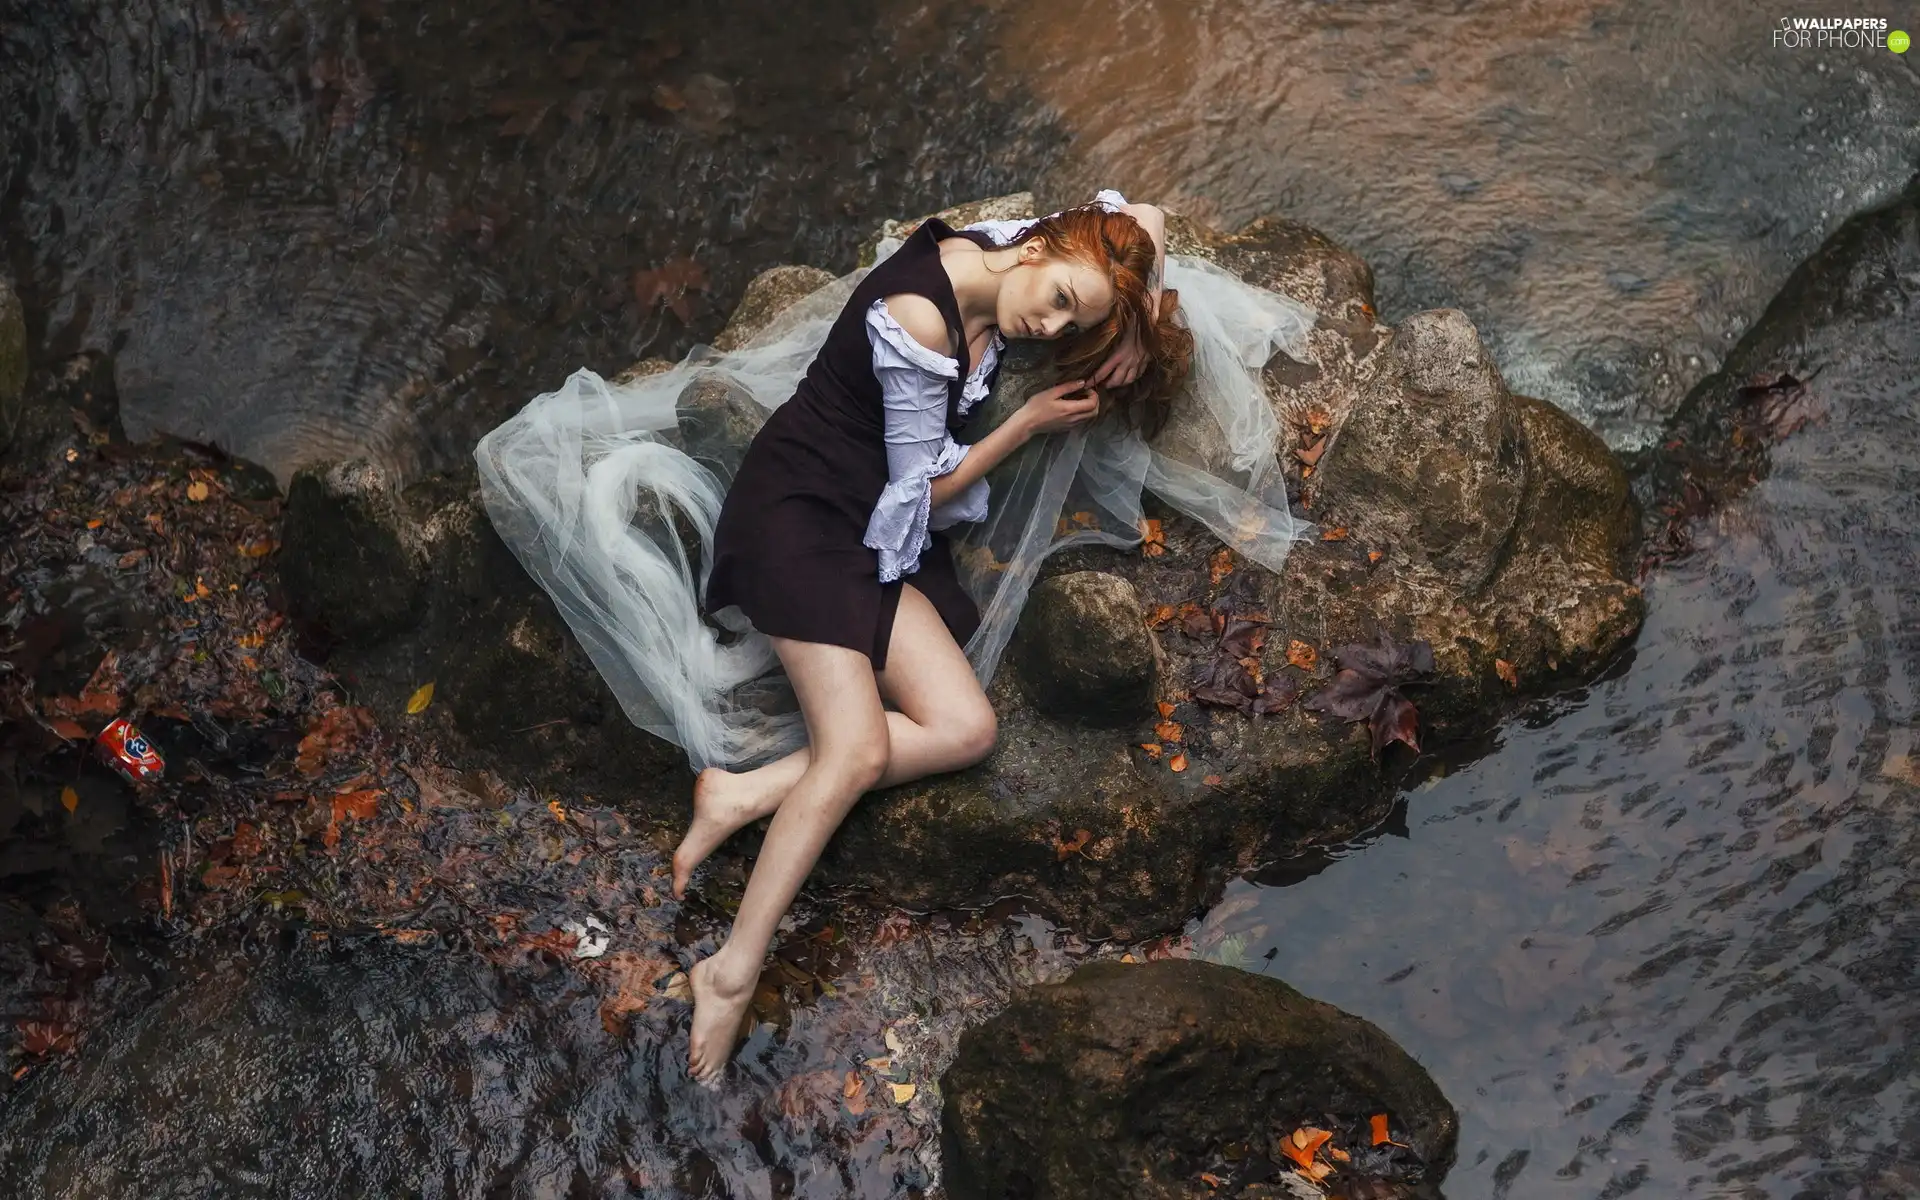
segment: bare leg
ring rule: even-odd
[[[973,764],[992,748],[994,715],[964,656],[929,601],[909,584],[903,590],[888,653],[889,667],[878,676],[881,695],[902,710],[887,713],[890,753],[888,766],[878,786],[886,787]],[[693,822],[673,857],[673,892],[681,898],[693,870],[736,831],[775,812],[788,791],[802,778],[811,759],[809,749],[804,747],[774,762],[741,774],[708,767],[695,782]]]
[[[775,639],[775,647],[794,684],[812,744],[799,778],[780,800],[726,945],[690,972],[695,1008],[689,1055],[689,1073],[703,1082],[717,1077],[731,1052],[767,950],[778,925],[832,833],[864,791],[898,774],[899,781],[976,762],[992,748],[993,716],[960,651],[924,597],[907,588],[889,648],[889,667],[877,682],[865,656],[843,648]],[[880,683],[903,711],[909,745],[893,746],[890,732],[896,725],[881,706]],[[947,717],[923,726],[914,715]]]

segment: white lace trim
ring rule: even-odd
[[[918,571],[921,552],[930,544],[931,480],[954,470],[965,457],[970,447],[949,440],[938,456],[886,485],[874,510],[863,543],[879,553],[878,571],[881,582],[891,582]]]

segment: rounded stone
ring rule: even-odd
[[[1211,1152],[1230,1142],[1265,1146],[1275,1129],[1332,1120],[1341,1127],[1385,1111],[1424,1163],[1426,1184],[1437,1183],[1454,1158],[1458,1117],[1435,1083],[1413,1059],[1371,1023],[1303,995],[1278,980],[1199,960],[1166,960],[1136,965],[1107,961],[1083,967],[1063,982],[1037,987],[962,1038],[956,1062],[943,1078],[943,1157],[948,1193],[956,1199],[1044,1196],[1060,1199],[1182,1195]]]
[[[1157,675],[1158,650],[1144,620],[1140,599],[1132,585],[1116,575],[1094,571],[1079,571],[1049,578],[1034,588],[1019,624],[1017,653],[1020,675],[1030,702],[1043,713],[1093,724],[1119,723],[1138,719],[1151,709]]]

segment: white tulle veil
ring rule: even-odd
[[[485,504],[500,536],[554,601],[634,724],[684,747],[694,767],[751,765],[798,747],[805,735],[770,643],[729,612],[733,628],[723,632],[704,622],[699,607],[726,485],[758,418],[787,400],[864,271],[837,280],[791,306],[745,345],[724,354],[704,347],[667,371],[614,383],[584,368],[485,436],[475,450]],[[991,472],[989,520],[950,530],[960,580],[978,604],[983,621],[965,649],[983,686],[993,677],[1043,560],[1056,550],[1090,542],[1124,549],[1140,542],[1142,488],[1207,526],[1227,546],[1276,571],[1303,528],[1290,516],[1277,457],[1278,425],[1263,388],[1260,371],[1276,350],[1303,359],[1314,313],[1296,302],[1247,283],[1203,259],[1169,255],[1166,272],[1196,342],[1193,366],[1171,423],[1150,445],[1112,420],[1030,442]],[[1009,393],[1010,363],[979,427],[990,427],[1025,401]],[[881,259],[899,243],[882,243]]]

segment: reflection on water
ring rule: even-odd
[[[937,15],[889,0],[832,0],[795,22],[757,0],[702,6],[447,0],[192,0],[182,5],[44,3],[0,21],[0,236],[44,356],[113,348],[127,429],[213,440],[286,476],[300,464],[368,451],[405,474],[464,461],[479,433],[583,363],[610,371],[713,335],[755,271],[794,260],[851,267],[855,244],[886,217],[1025,186],[1059,145],[1046,117],[1003,90],[989,95],[951,67],[951,53],[978,44],[981,15],[965,8]],[[663,306],[635,275],[672,264],[689,286]]]
[[[1385,838],[1292,888],[1239,885],[1195,937],[1203,952],[1260,962],[1305,991],[1376,1020],[1427,1065],[1462,1112],[1461,1164],[1446,1186],[1452,1198],[1667,1196],[1887,1197],[1920,1195],[1920,994],[1920,917],[1912,865],[1920,856],[1920,389],[1909,368],[1920,323],[1910,314],[1844,350],[1816,379],[1830,416],[1776,450],[1773,476],[1717,521],[1700,556],[1649,582],[1649,618],[1630,663],[1612,677],[1505,730],[1496,752],[1410,796],[1408,839]]]
[[[1785,9],[1755,0],[1676,5],[1658,0],[1530,0],[1439,4],[1410,0],[1344,6],[1295,0],[1069,0],[1046,4],[990,0],[1001,19],[995,70],[1055,106],[1073,135],[1068,162],[1049,179],[1063,196],[1099,182],[1174,201],[1232,226],[1272,210],[1317,226],[1370,261],[1388,320],[1425,307],[1460,307],[1470,314],[1514,386],[1574,410],[1618,446],[1643,439],[1748,327],[1787,274],[1847,215],[1890,197],[1920,160],[1920,68],[1911,54],[1773,49],[1769,33]],[[1914,5],[1787,5],[1796,14],[1920,16]]]

